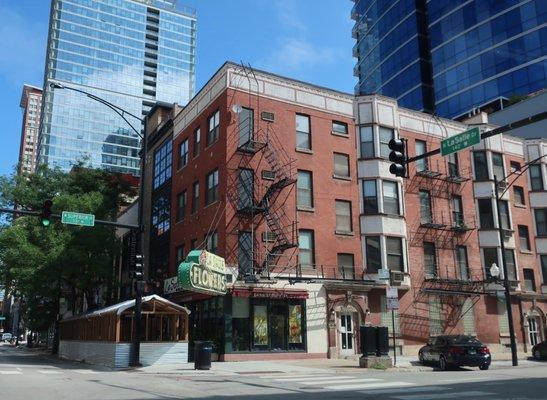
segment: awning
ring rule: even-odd
[[[229,291],[234,297],[257,298],[264,298],[287,299],[305,299],[309,298],[308,292],[305,290],[292,289],[262,288],[233,288]]]

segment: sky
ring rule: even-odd
[[[350,18],[350,11],[353,3],[348,0],[178,0],[183,4],[195,8],[198,16],[197,26],[196,75],[197,80],[196,93],[225,61],[245,62],[256,68],[338,90],[352,93],[357,80],[353,76],[355,61],[352,57],[353,40],[351,36],[352,22]],[[24,83],[42,87],[43,80],[50,0],[0,0],[0,14],[2,21],[0,25],[0,35],[3,39],[0,54],[0,119],[2,123],[0,146],[0,175],[12,174],[18,158],[22,118],[22,111],[19,105]]]

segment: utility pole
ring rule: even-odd
[[[504,274],[503,281],[508,322],[509,329],[512,360],[512,366],[518,366],[517,346],[516,341],[513,321],[512,306],[509,282],[508,272],[507,268],[503,230],[501,222],[500,201],[498,186],[498,179],[497,175],[494,175],[494,189],[496,201],[498,228],[499,237],[502,255],[502,269]]]

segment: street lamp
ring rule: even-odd
[[[144,253],[144,244],[143,235],[144,231],[143,220],[143,204],[144,192],[145,170],[145,161],[147,152],[146,129],[145,119],[139,117],[110,102],[91,93],[72,87],[66,86],[53,81],[50,85],[51,89],[68,90],[83,94],[89,98],[106,106],[112,110],[124,120],[141,140],[142,144],[140,153],[140,167],[141,169],[139,191],[138,214],[138,220],[139,232],[138,239],[139,253],[141,257]],[[142,296],[142,292],[144,284],[143,278],[136,281],[135,300],[135,320],[133,338],[133,349],[130,366],[141,366],[140,361],[141,322]],[[129,121],[125,116],[129,116],[139,121],[144,127],[142,135]]]
[[[500,274],[500,270],[496,263],[492,263],[490,270],[490,274],[493,278],[497,279],[498,278]]]

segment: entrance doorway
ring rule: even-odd
[[[535,346],[540,340],[541,339],[539,329],[539,324],[538,317],[528,317],[528,323],[529,341],[531,346]]]
[[[340,335],[340,355],[342,356],[355,355],[354,326],[353,314],[349,312],[340,312],[340,325],[339,329]]]

